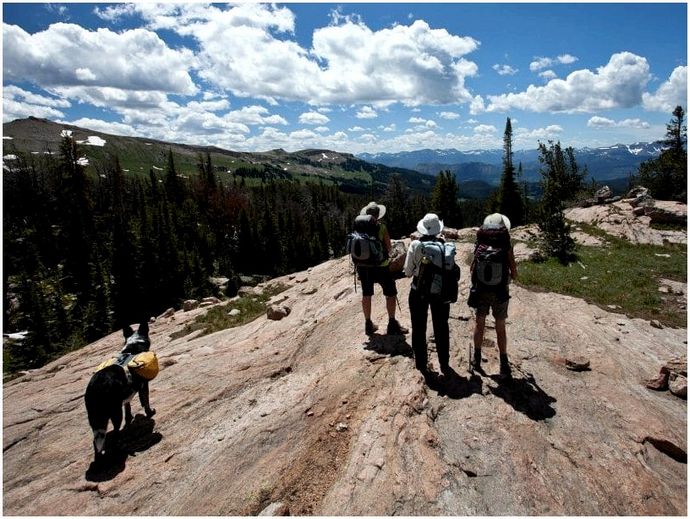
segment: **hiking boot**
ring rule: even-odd
[[[512,375],[511,368],[508,362],[502,362],[500,365],[500,370],[499,375],[503,378],[512,378]]]
[[[387,330],[387,335],[402,335],[408,333],[408,329],[404,327],[395,319],[390,319],[388,323]]]
[[[443,364],[441,366],[440,364],[440,369],[443,375],[447,377],[453,374],[453,371],[449,364]]]
[[[477,370],[481,370],[481,363],[482,359],[481,354],[481,350],[476,350],[475,348],[473,358],[471,362],[472,369]]]
[[[365,322],[365,334],[368,335],[372,335],[378,330],[378,326],[373,323],[369,318]]]

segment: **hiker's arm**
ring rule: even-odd
[[[417,248],[417,244],[413,242],[410,246],[407,252],[403,269],[404,273],[407,277],[411,277],[414,273],[415,267],[415,253]]]
[[[512,247],[509,250],[508,258],[509,262],[509,266],[511,278],[512,280],[516,280],[518,276],[518,273],[514,255]]]
[[[384,230],[383,240],[384,246],[389,256],[392,250],[392,245],[389,233],[386,227]]]

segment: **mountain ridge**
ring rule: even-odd
[[[362,159],[391,166],[413,169],[426,174],[435,174],[442,169],[448,169],[455,173],[459,179],[467,180],[472,179],[477,180],[481,178],[470,170],[479,163],[490,172],[483,177],[491,183],[497,184],[502,172],[503,150],[499,149],[462,151],[455,149],[438,150],[422,149],[418,150],[393,153],[385,152],[372,154],[366,153],[356,154]],[[599,181],[603,181],[625,177],[630,173],[636,171],[642,161],[656,157],[662,149],[659,141],[651,143],[616,144],[611,146],[574,149],[576,159],[580,168],[587,166],[591,177]],[[532,150],[522,149],[513,152],[513,162],[515,166],[522,163],[524,181],[539,181],[539,149]]]
[[[54,122],[49,120],[31,117],[3,123],[3,167],[10,167],[15,153],[23,153],[27,156],[58,152],[63,130],[68,130],[79,144],[87,166],[95,170],[112,160],[112,156],[117,156],[124,172],[129,174],[148,175],[150,170],[164,170],[167,164],[168,151],[172,151],[177,172],[186,175],[195,175],[198,171],[199,156],[211,155],[216,175],[222,182],[231,182],[238,176],[258,182],[270,179],[292,180],[302,182],[313,181],[337,184],[343,191],[359,194],[373,193],[380,194],[385,190],[392,175],[398,174],[413,193],[428,193],[434,185],[434,179],[412,170],[369,163],[347,153],[311,148],[294,152],[277,149],[261,152],[247,152],[227,150],[216,146],[198,146],[190,144],[169,142],[139,137],[117,135]]]

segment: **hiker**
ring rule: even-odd
[[[472,285],[467,305],[476,309],[476,319],[473,339],[474,353],[471,363],[472,368],[481,371],[482,349],[485,326],[485,320],[490,310],[494,317],[500,361],[500,377],[512,377],[507,354],[506,320],[508,315],[509,295],[509,281],[517,279],[518,274],[509,233],[511,226],[509,219],[500,213],[493,213],[485,218],[483,224],[477,232],[474,256],[471,266]]]
[[[378,330],[378,326],[371,321],[371,307],[374,290],[374,284],[378,283],[381,287],[386,300],[386,307],[389,318],[387,329],[387,335],[399,335],[409,332],[395,318],[397,295],[396,283],[389,268],[389,256],[392,249],[392,245],[387,228],[380,220],[385,214],[386,206],[371,202],[360,210],[360,214],[355,223],[355,231],[363,229],[357,229],[359,222],[364,222],[368,234],[383,245],[382,259],[374,264],[359,263],[355,265],[362,287],[362,308],[365,319],[365,331],[366,335],[372,335]]]
[[[457,285],[459,278],[459,269],[454,261],[455,244],[446,244],[444,239],[438,236],[445,226],[436,214],[428,213],[417,223],[417,230],[422,235],[420,239],[412,241],[407,253],[404,266],[404,272],[407,277],[413,277],[409,294],[409,304],[412,327],[412,346],[414,353],[416,367],[425,377],[429,374],[426,335],[428,312],[430,307],[440,369],[445,376],[451,373],[449,362],[450,355],[449,346],[449,321],[450,303],[457,300]],[[452,263],[455,294],[449,297],[429,295],[433,288],[423,280],[427,277],[423,271],[426,267],[424,262],[428,262],[427,250],[439,250],[442,257],[448,249],[452,253],[447,261]],[[451,266],[445,266],[449,271]]]

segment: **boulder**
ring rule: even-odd
[[[232,316],[236,316],[240,314],[241,312],[240,310],[235,308],[236,309],[232,309],[229,313],[228,311],[228,315]]]
[[[175,313],[175,309],[171,307],[172,308],[169,308],[162,314],[157,318],[159,319],[172,317]]]
[[[649,195],[649,189],[643,186],[637,186],[632,189],[626,194],[626,198],[633,199],[631,198],[636,198],[643,195]]]
[[[671,393],[683,399],[687,399],[687,378],[679,374],[673,373],[669,375],[668,386]]]
[[[221,302],[218,298],[214,297],[205,297],[207,298],[203,298],[201,302],[202,304],[207,303],[213,305],[218,304]]]
[[[263,510],[257,516],[290,516],[289,507],[285,504],[281,502],[276,502],[270,504]]]
[[[392,241],[392,249],[390,255],[390,268],[391,272],[402,272],[404,266],[404,262],[406,257],[406,250],[404,242],[400,241]]]
[[[283,305],[272,305],[267,308],[267,317],[268,319],[277,321],[282,319],[290,314],[291,308],[287,306]]]
[[[595,194],[595,198],[597,199],[598,203],[604,203],[606,199],[612,198],[613,194],[613,193],[609,186],[603,186],[603,187],[596,191]]]
[[[217,290],[221,291],[222,289],[223,291],[227,288],[229,281],[230,283],[230,279],[226,277],[209,277],[208,280],[210,284],[214,286]]]
[[[185,300],[182,307],[183,311],[187,312],[197,308],[200,304],[198,300],[190,299],[189,300]]]
[[[586,371],[590,370],[590,360],[580,356],[569,358],[565,358],[565,364],[566,368],[572,371]]]

